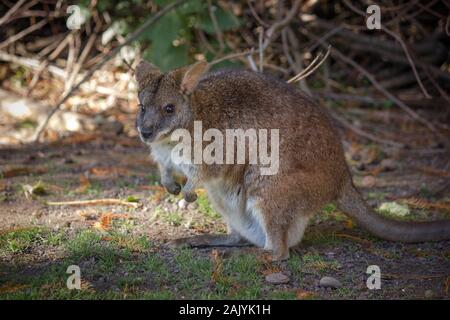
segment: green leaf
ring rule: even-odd
[[[182,27],[181,20],[175,12],[171,12],[162,17],[152,28],[148,30],[143,34],[142,38],[151,40],[153,44],[157,46],[160,49],[165,49],[170,47],[175,39],[177,39],[179,31]]]
[[[170,47],[165,50],[161,50],[158,46],[152,45],[150,49],[146,50],[144,53],[144,58],[148,61],[150,61],[157,66],[163,71],[167,71],[175,68],[183,66],[188,64],[189,60],[189,51],[187,45],[182,45],[175,47],[171,45]]]
[[[226,11],[220,7],[215,7],[217,8],[214,12],[218,25],[218,26],[221,31],[225,31],[230,30],[236,28],[240,26],[240,20],[232,14],[230,12]],[[211,34],[215,33],[214,25],[210,17],[208,12],[203,12],[199,18],[199,23],[198,27],[207,33]]]
[[[180,14],[186,15],[190,14],[203,12],[206,8],[207,11],[206,1],[196,0],[192,0],[180,6],[177,10]]]

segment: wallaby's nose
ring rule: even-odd
[[[153,132],[153,130],[149,129],[145,129],[147,130],[141,130],[141,134],[144,139],[148,139],[152,136]]]

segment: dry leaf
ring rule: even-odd
[[[296,292],[296,298],[299,300],[303,300],[308,299],[314,297],[314,293],[301,289],[297,289]]]
[[[93,226],[95,228],[102,231],[107,231],[111,229],[111,224],[113,219],[124,218],[128,218],[128,214],[116,214],[109,212],[108,213],[104,213],[100,216],[99,220],[94,223]]]
[[[422,166],[424,167],[417,167],[415,168],[427,174],[435,176],[444,177],[450,177],[450,171],[446,171],[437,169],[430,167]]]
[[[80,133],[75,133],[63,139],[57,139],[56,141],[52,142],[52,145],[69,145],[85,143],[93,141],[100,137],[101,136],[97,133],[90,133],[86,134]]]
[[[348,218],[347,219],[345,223],[346,228],[351,229],[352,229],[356,226],[355,225],[352,219]]]
[[[85,174],[81,174],[83,175],[80,175],[80,187],[78,187],[75,191],[75,192],[80,193],[85,193],[91,185],[89,180]]]
[[[4,178],[10,178],[18,176],[34,174],[43,174],[47,172],[48,171],[44,168],[43,168],[18,167],[19,168],[14,168],[7,170],[4,171],[0,173],[0,176]]]
[[[211,282],[214,283],[222,283],[227,280],[223,273],[223,262],[217,249],[215,249],[211,251],[211,255],[213,264],[213,269],[211,277]]]
[[[9,293],[13,293],[24,289],[30,287],[29,285],[19,284],[10,283],[6,283],[0,287],[0,294]]]
[[[109,177],[114,176],[114,177],[122,175],[127,175],[129,171],[125,168],[115,167],[94,167],[96,168],[91,168],[89,171],[92,175],[100,177]]]
[[[346,234],[340,233],[334,234],[339,237],[346,238],[353,240],[360,243],[365,246],[371,246],[372,244],[372,242],[366,239],[364,239],[354,236]]]
[[[440,202],[432,203],[426,200],[417,198],[407,198],[409,199],[404,199],[401,201],[411,206],[424,209],[436,209],[446,211],[450,211],[450,203],[444,202]]]
[[[445,281],[444,284],[445,288],[445,292],[447,296],[449,294],[450,280],[450,276],[448,276]]]

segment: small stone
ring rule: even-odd
[[[376,178],[372,176],[368,175],[370,176],[365,176],[362,180],[362,185],[365,187],[371,187],[375,186],[376,182]]]
[[[32,212],[32,216],[38,218],[42,217],[43,214],[42,213],[40,210],[36,210]]]
[[[178,205],[179,209],[184,210],[182,209],[186,209],[186,208],[188,204],[188,203],[185,199],[181,199],[178,203]]]
[[[284,274],[280,272],[276,273],[273,273],[266,275],[265,279],[268,283],[275,284],[284,284],[289,282],[289,277]]]
[[[330,288],[337,288],[342,287],[342,283],[338,280],[332,277],[331,277],[325,276],[327,277],[323,277],[320,281],[319,284],[321,287]]]
[[[426,290],[424,294],[425,298],[430,299],[434,298],[434,292],[431,290]]]
[[[381,161],[380,166],[386,171],[392,171],[396,169],[396,162],[392,159],[385,159]]]

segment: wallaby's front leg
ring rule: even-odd
[[[168,192],[172,194],[177,195],[179,194],[181,190],[181,186],[176,182],[175,181],[173,175],[173,171],[170,167],[166,167],[162,165],[159,165],[161,176],[161,181],[162,185],[166,188]]]

